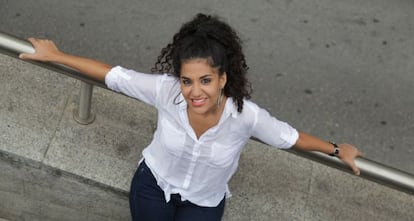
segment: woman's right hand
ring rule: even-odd
[[[28,59],[46,62],[53,62],[57,63],[62,64],[75,69],[86,75],[99,80],[104,81],[106,75],[112,67],[108,64],[92,59],[77,56],[61,52],[57,47],[51,40],[43,39],[29,38],[28,40],[32,43],[36,53],[23,53],[19,55],[19,58],[24,59]]]
[[[29,41],[33,46],[35,50],[35,53],[21,53],[18,58],[24,59],[28,59],[42,61],[46,62],[49,61],[55,61],[57,56],[61,55],[62,53],[57,47],[53,41],[46,39],[28,38]]]

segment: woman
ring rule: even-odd
[[[59,63],[72,67],[89,76],[104,81],[110,89],[126,94],[156,107],[158,111],[158,124],[152,142],[143,151],[143,158],[140,162],[131,184],[130,199],[132,220],[221,220],[226,198],[229,194],[227,183],[236,170],[241,151],[252,135],[270,145],[280,148],[295,148],[307,151],[318,151],[338,157],[359,176],[359,170],[353,160],[362,154],[353,146],[348,144],[337,145],[298,131],[286,123],[278,120],[249,100],[250,96],[249,84],[246,77],[247,67],[239,38],[236,33],[229,25],[215,17],[199,14],[195,18],[182,26],[178,33],[174,35],[172,43],[163,48],[152,71],[165,74],[149,74],[139,73],[119,66],[115,67],[93,60],[62,53],[52,41],[29,38],[29,41],[34,45],[36,52],[32,54],[21,54],[20,58]]]

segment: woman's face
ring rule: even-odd
[[[192,59],[187,61],[183,62],[181,69],[180,81],[181,89],[183,95],[188,105],[188,111],[192,113],[199,114],[203,115],[214,114],[217,109],[218,105],[218,100],[220,97],[221,89],[223,89],[226,83],[226,75],[225,73],[220,76],[217,69],[210,66],[207,59]]]

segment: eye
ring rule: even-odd
[[[210,83],[211,81],[211,79],[209,78],[204,78],[202,79],[201,80],[201,84],[204,84],[205,85]]]
[[[181,81],[182,84],[185,85],[190,85],[191,83],[192,82],[188,79],[183,78]]]

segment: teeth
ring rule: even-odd
[[[204,101],[206,99],[193,99],[192,101],[195,103],[200,103]]]

